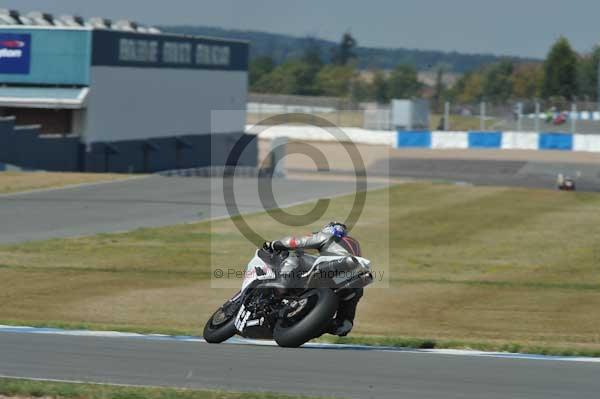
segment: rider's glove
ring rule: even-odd
[[[264,250],[272,252],[274,250],[273,246],[273,242],[269,241],[265,241],[267,242],[264,242],[263,247]]]

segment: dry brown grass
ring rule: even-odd
[[[478,115],[470,116],[451,114],[449,120],[449,131],[481,131],[481,120]],[[432,130],[438,130],[439,125],[443,114],[430,114],[429,127]],[[492,128],[497,123],[497,119],[493,118],[487,118],[484,125],[484,130]]]
[[[127,326],[127,329],[183,331],[192,332],[199,330],[205,316],[219,306],[226,294],[222,290],[218,290],[223,296],[217,295],[217,291],[211,290],[209,281],[180,276],[152,275],[137,273],[125,273],[65,271],[48,272],[42,271],[21,272],[13,270],[1,270],[0,275],[5,286],[0,294],[2,305],[2,319],[21,320],[25,323],[46,321],[57,324]]]
[[[418,283],[407,283],[395,288],[369,293],[361,304],[356,333],[364,335],[388,335],[390,331],[399,336],[428,338],[445,340],[512,342],[558,345],[582,345],[600,350],[600,321],[594,315],[600,305],[600,291],[587,291],[522,287],[507,287],[452,284]]]
[[[354,231],[376,271],[385,273],[385,280],[368,289],[359,309],[355,333],[361,335],[421,337],[445,340],[488,342],[495,344],[514,342],[527,345],[579,348],[600,351],[600,253],[598,244],[600,220],[600,195],[506,188],[480,188],[433,184],[403,184],[390,189],[370,193],[367,207]],[[243,240],[230,219],[217,222],[139,230],[129,233],[0,246],[0,321],[23,324],[40,324],[199,334],[206,317],[241,284],[234,279],[229,289],[211,288],[210,276],[213,267],[240,268],[251,256],[253,245]],[[259,228],[266,237],[278,237],[291,231],[263,214],[247,216],[248,223]],[[336,215],[325,214],[322,219],[326,221],[351,207],[353,197],[336,198]],[[309,204],[294,208],[295,213],[313,207]]]
[[[324,120],[337,126],[348,127],[364,127],[364,112],[360,110],[349,110],[347,111],[343,111],[327,113],[313,113],[314,118],[312,122],[315,126],[321,126]],[[286,114],[274,113],[264,113],[260,114],[252,113],[247,113],[246,123],[252,125],[269,123],[268,118],[279,117]]]
[[[0,172],[0,194],[10,193],[40,189],[62,187],[75,184],[90,183],[123,179],[129,177],[128,175],[110,174],[76,173],[62,172]]]
[[[360,110],[349,110],[329,113],[313,113],[314,118],[313,122],[315,126],[321,126],[324,120],[341,127],[358,127],[362,128],[364,125],[364,111]],[[477,131],[481,130],[480,116],[465,116],[452,114],[450,116],[449,127],[451,131]],[[267,119],[277,116],[286,115],[277,113],[266,113],[260,114],[252,113],[248,113],[246,123],[252,125],[269,123]],[[429,120],[429,130],[438,130],[439,124],[443,114],[439,114],[431,113]],[[485,128],[489,129],[497,123],[497,120],[493,118],[486,119]]]

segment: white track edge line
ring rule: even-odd
[[[368,350],[369,351],[420,354],[430,354],[475,357],[485,357],[521,360],[554,361],[589,363],[600,363],[600,358],[577,356],[555,356],[517,353],[501,352],[489,352],[472,350],[452,349],[426,349],[400,348],[385,346],[376,346],[345,344],[319,343],[308,343],[303,346],[308,349]],[[40,328],[24,326],[16,326],[0,325],[0,333],[14,333],[86,337],[107,338],[132,338],[149,340],[185,342],[207,343],[203,338],[191,336],[175,336],[159,334],[146,334],[112,331],[70,330],[51,328]],[[277,346],[274,341],[253,340],[234,337],[226,343],[230,345]]]

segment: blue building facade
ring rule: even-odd
[[[0,28],[0,137],[0,162],[51,170],[67,170],[125,172],[150,172],[168,169],[226,164],[228,150],[239,140],[246,142],[244,155],[240,154],[240,164],[256,166],[256,142],[244,134],[247,89],[248,43],[209,38],[121,31],[106,29],[19,26]],[[232,111],[233,117],[214,123],[213,112]]]

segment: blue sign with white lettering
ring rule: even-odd
[[[11,74],[29,74],[30,70],[31,44],[31,38],[30,34],[22,34],[2,33],[0,36],[0,73]]]

